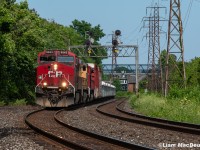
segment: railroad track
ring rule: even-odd
[[[62,111],[67,111],[64,109],[58,111],[42,109],[28,114],[25,119],[26,124],[30,127],[37,132],[54,141],[67,147],[65,148],[68,149],[79,149],[83,150],[88,149],[86,150],[93,149],[110,149],[108,150],[116,149],[120,150],[121,149],[142,149],[140,150],[150,149],[150,148],[139,145],[137,145],[118,140],[110,138],[100,135],[83,130],[69,125],[63,122],[59,115]],[[73,107],[66,109],[69,110],[74,109],[78,107],[76,105],[73,109]]]
[[[167,120],[158,118],[154,118],[131,112],[129,112],[123,109],[122,107],[124,102],[125,102],[124,100],[120,101],[115,101],[117,100],[113,101],[97,106],[96,111],[100,113],[110,117],[119,119],[125,121],[131,122],[133,123],[137,123],[149,126],[157,127],[159,128],[171,130],[180,132],[193,134],[198,135],[200,135],[200,125],[185,123],[178,122],[172,121]]]

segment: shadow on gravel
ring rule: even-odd
[[[12,134],[18,133],[22,135],[29,135],[31,132],[34,133],[33,131],[27,128],[17,128],[11,127],[7,127],[5,128],[0,128],[0,140],[3,138],[8,136]]]
[[[93,105],[98,104],[109,101],[114,100],[116,99],[112,97],[108,97],[106,98],[100,98],[93,101],[90,101],[86,103],[82,103],[68,106],[67,108],[66,106],[66,110],[74,110],[78,109],[82,107],[92,106]]]

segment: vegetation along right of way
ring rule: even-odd
[[[118,97],[122,97],[125,96],[129,98],[129,101],[132,108],[137,112],[148,116],[153,117],[163,118],[175,121],[192,123],[196,124],[200,124],[200,57],[197,57],[186,63],[187,84],[187,88],[185,89],[177,86],[173,86],[170,90],[168,95],[165,99],[162,95],[157,93],[147,92],[145,91],[146,87],[146,84],[147,80],[140,83],[140,92],[138,98],[136,95],[125,92],[118,91],[117,94]]]
[[[85,35],[85,31],[93,31],[96,44],[105,35],[99,24],[93,27],[89,22],[74,20],[70,26],[64,26],[59,24],[52,20],[47,20],[40,17],[34,9],[29,9],[27,1],[22,2],[19,4],[15,3],[15,0],[1,0],[0,3],[0,75],[0,106],[7,105],[19,105],[30,104],[34,102],[35,73],[36,61],[38,52],[42,51],[49,48],[66,49],[69,45],[81,45],[84,43]],[[200,124],[200,58],[198,56],[189,62],[186,62],[187,89],[183,89],[176,87],[172,88],[167,98],[164,98],[158,94],[147,93],[143,92],[146,87],[142,84],[147,81],[140,82],[140,94],[139,98],[129,93],[125,95],[131,97],[130,102],[134,110],[143,114],[155,117],[161,117],[173,120]],[[93,62],[101,65],[101,59],[88,59],[87,62]],[[114,83],[119,91],[120,90],[120,81],[115,81]],[[164,60],[166,51],[163,51],[161,61],[165,64]],[[172,74],[173,77],[180,78],[179,74]],[[125,94],[118,91],[118,96],[122,96]],[[105,53],[105,51],[98,51],[98,53]]]
[[[83,45],[85,41],[85,32],[90,30],[93,34],[93,37],[95,41],[95,45],[99,45],[98,41],[105,35],[103,31],[99,25],[93,26],[89,23],[85,21],[79,21],[75,19],[70,26],[64,26],[57,23],[53,20],[48,20],[40,17],[37,12],[33,9],[29,9],[27,1],[24,1],[19,4],[14,1],[16,0],[1,0],[0,3],[0,71],[0,106],[7,105],[16,105],[33,104],[35,97],[34,90],[36,78],[35,77],[35,69],[37,65],[37,54],[45,49],[66,49],[70,45]],[[91,63],[95,63],[101,66],[102,60],[101,58],[91,59],[93,58],[90,58],[83,60]],[[97,52],[102,55],[106,50],[102,50]]]

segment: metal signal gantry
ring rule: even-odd
[[[96,58],[96,57],[101,58],[109,58],[107,57],[113,58],[113,49],[114,49],[113,45],[90,45],[91,51],[91,55],[90,55],[84,50],[88,47],[85,45],[81,45],[79,46],[70,46],[70,50],[77,54],[78,57],[83,58],[87,57]],[[118,45],[117,48],[118,52],[117,53],[117,57],[125,57],[123,58],[131,57],[135,58],[135,63],[133,60],[133,64],[134,64],[136,69],[135,72],[132,72],[135,74],[135,78],[136,84],[135,86],[136,94],[138,94],[139,83],[138,82],[138,69],[139,71],[138,62],[139,61],[138,46],[136,45]],[[105,53],[98,53],[98,51],[102,51],[103,50],[107,52]],[[113,73],[113,69],[112,67],[112,71]]]

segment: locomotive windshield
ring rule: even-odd
[[[40,57],[40,61],[44,62],[47,61],[55,61],[56,60],[56,56],[52,55],[50,56],[42,56]]]
[[[44,56],[40,56],[40,59],[41,63],[49,62],[53,61],[56,61],[67,64],[68,65],[73,66],[74,64],[74,57],[70,56],[58,56],[57,59],[55,55],[49,55],[51,56],[42,55]]]
[[[72,66],[74,63],[74,57],[68,56],[58,56],[58,62],[66,63],[67,64]]]

